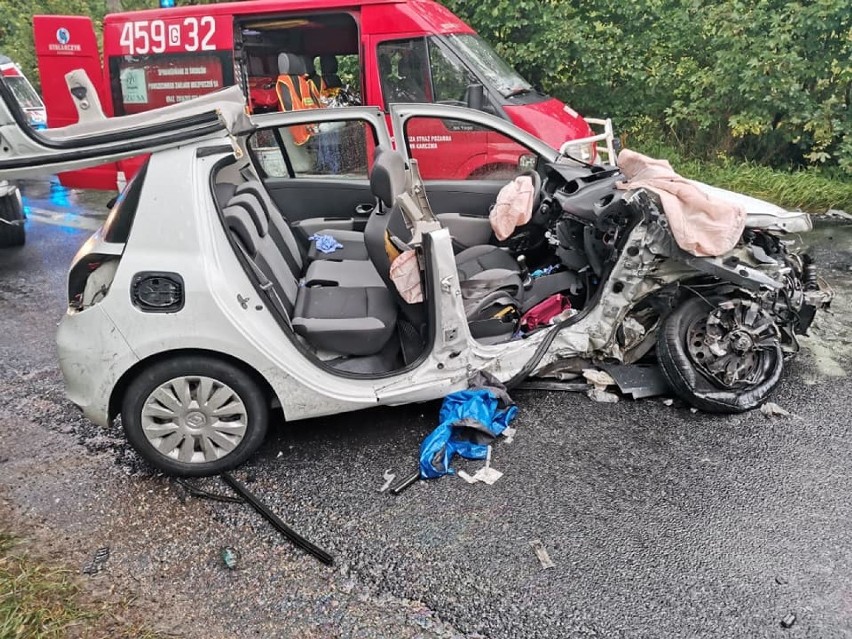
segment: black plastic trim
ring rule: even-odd
[[[135,274],[131,280],[130,291],[131,300],[134,306],[139,310],[146,313],[154,313],[158,314],[169,313],[176,313],[183,309],[185,305],[185,285],[182,276],[173,272],[145,271]],[[150,278],[159,278],[170,281],[179,287],[179,301],[168,306],[160,307],[152,306],[139,300],[137,289],[140,283]]]

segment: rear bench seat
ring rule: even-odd
[[[362,233],[355,231],[339,229],[322,231],[319,233],[333,236],[343,247],[327,254],[317,250],[315,243],[311,243],[309,248],[306,252],[301,244],[297,241],[287,221],[269,195],[262,183],[256,180],[251,180],[237,186],[234,194],[251,194],[258,198],[271,221],[280,233],[285,226],[295,245],[292,249],[295,255],[299,255],[299,261],[310,263],[321,261],[369,261]]]
[[[227,228],[246,256],[269,281],[285,311],[289,316],[294,332],[303,337],[315,348],[345,355],[364,356],[378,353],[392,337],[396,324],[397,311],[395,302],[385,286],[299,286],[298,276],[294,272],[294,266],[302,263],[300,254],[291,252],[295,239],[287,226],[271,225],[260,199],[244,189],[229,201],[223,212]],[[338,267],[347,268],[345,262],[338,262]],[[280,234],[278,242],[273,237],[273,233]]]

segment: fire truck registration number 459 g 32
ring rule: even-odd
[[[215,50],[216,46],[213,41],[216,33],[216,22],[212,16],[188,17],[181,22],[167,24],[162,20],[128,22],[123,25],[119,41],[123,53],[133,55],[155,54],[180,51],[190,52]]]

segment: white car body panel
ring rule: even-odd
[[[780,232],[795,233],[807,232],[813,229],[813,225],[810,215],[801,211],[789,211],[764,200],[691,180],[697,186],[703,190],[709,195],[740,206],[747,212],[747,227],[756,228]]]

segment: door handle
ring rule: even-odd
[[[355,209],[355,213],[357,216],[366,217],[372,214],[376,207],[375,203],[364,203],[356,205]]]

